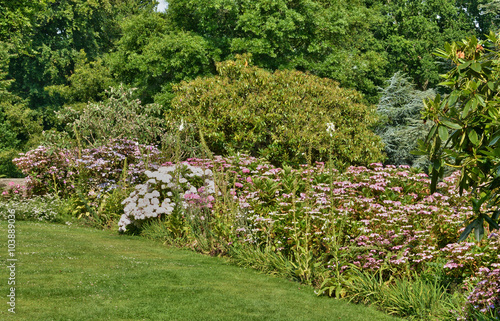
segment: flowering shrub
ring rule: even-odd
[[[122,85],[116,88],[112,87],[106,91],[107,98],[102,102],[93,103],[91,102],[81,111],[74,110],[71,106],[57,113],[61,122],[67,124],[67,131],[78,135],[91,146],[102,145],[111,140],[118,138],[131,138],[143,144],[151,144],[158,141],[164,132],[165,122],[163,118],[163,111],[161,106],[157,104],[142,105],[140,101],[134,98],[133,89],[127,89]],[[74,133],[75,129],[79,133]]]
[[[477,319],[478,312],[491,318],[496,320],[500,318],[500,267],[497,263],[497,268],[491,270],[485,267],[479,269],[477,277],[480,280],[468,297],[466,308],[467,313],[471,319]]]
[[[137,185],[135,189],[123,203],[125,205],[124,212],[119,222],[119,230],[124,232],[130,224],[140,226],[144,222],[152,218],[156,218],[165,215],[171,218],[173,217],[184,227],[186,216],[177,217],[182,209],[195,208],[201,209],[212,207],[213,196],[214,192],[214,183],[211,170],[193,166],[188,163],[181,163],[165,167],[160,167],[156,172],[146,171],[145,175],[150,179],[144,184]],[[194,219],[194,214],[186,219]],[[173,229],[181,230],[179,225]]]
[[[117,182],[121,176],[126,161],[127,166],[127,176],[131,182],[137,182],[147,168],[156,168],[160,152],[155,146],[138,144],[134,141],[123,139],[114,139],[99,147],[84,149],[51,149],[41,146],[24,154],[14,160],[14,162],[26,176],[26,186],[32,194],[43,194],[49,192],[56,192],[68,193],[75,189],[75,182],[79,176],[85,174],[86,178],[86,184],[93,186]]]
[[[14,182],[9,182],[8,185],[7,189],[6,189],[1,192],[1,198],[5,199],[9,199],[13,197],[21,197],[25,195],[26,190],[25,186],[23,186]]]

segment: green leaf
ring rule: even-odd
[[[471,69],[479,73],[480,71],[481,73],[482,67],[481,69],[481,64],[477,62],[475,62],[471,64]]]
[[[447,120],[442,120],[441,123],[446,126],[453,129],[462,129],[462,127],[458,124],[451,122]]]
[[[484,230],[483,219],[482,217],[478,219],[477,218],[477,222],[475,225],[474,230],[476,241],[479,242],[481,241],[484,235]]]
[[[434,136],[437,129],[438,125],[434,125],[429,132],[429,133],[426,138],[426,142],[429,142],[433,137]]]
[[[468,133],[469,140],[473,143],[471,144],[477,145],[478,141],[478,136],[475,130],[473,129],[471,129]]]
[[[461,70],[465,69],[470,66],[471,62],[472,61],[468,61],[464,63],[459,65],[458,67],[459,71],[463,71]]]
[[[496,131],[492,136],[492,138],[488,145],[488,146],[492,146],[496,144],[500,138],[500,130],[498,131]]]
[[[472,106],[472,100],[468,100],[462,112],[462,115],[461,116],[463,119],[467,117]]]
[[[458,242],[462,242],[462,241],[466,240],[469,235],[474,227],[475,227],[476,221],[478,219],[476,219],[468,225],[461,234],[458,240]]]
[[[439,137],[440,137],[442,141],[447,141],[448,137],[449,137],[448,130],[445,126],[439,126],[438,129]]]
[[[484,217],[484,218],[488,223],[491,229],[500,229],[500,227],[497,222],[495,222],[492,218],[487,215],[482,216]]]
[[[460,96],[458,92],[457,91],[453,91],[448,98],[448,103],[451,108],[454,104],[455,104],[459,97]]]
[[[496,221],[499,219],[500,215],[500,210],[495,210],[497,211],[494,211],[492,215],[492,219]]]

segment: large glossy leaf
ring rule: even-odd
[[[442,141],[447,141],[449,136],[448,131],[448,129],[444,126],[440,126],[438,127],[438,131],[439,137],[440,137]]]
[[[475,145],[479,144],[478,143],[478,136],[475,130],[473,129],[471,129],[468,133],[469,140]]]
[[[467,238],[475,226],[476,222],[477,219],[476,219],[467,226],[461,234],[458,240],[458,242],[461,242],[467,239]]]
[[[441,123],[446,126],[453,129],[462,129],[462,127],[460,125],[447,120],[442,120]]]
[[[480,242],[484,236],[484,230],[483,219],[482,217],[477,219],[477,222],[474,227],[474,232],[475,238],[477,242]]]
[[[481,64],[477,62],[475,62],[470,65],[471,69],[479,73],[480,71],[481,73],[482,67],[481,69]]]
[[[490,217],[486,215],[484,215],[484,218],[488,223],[491,229],[500,229],[500,228],[497,222],[496,222]]]

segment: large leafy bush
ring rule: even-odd
[[[500,185],[500,113],[498,95],[500,87],[500,39],[492,33],[487,40],[478,41],[475,36],[458,43],[447,44],[444,50],[438,50],[438,55],[452,62],[456,66],[444,76],[445,80],[442,84],[452,92],[442,99],[438,94],[435,99],[426,101],[425,118],[433,124],[425,144],[420,145],[423,153],[428,154],[432,163],[431,169],[433,183],[430,191],[435,190],[439,176],[443,173],[445,164],[460,169],[461,175],[459,183],[460,191],[468,190],[474,193],[473,205],[474,215],[470,217],[470,223],[459,239],[464,241],[473,229],[477,241],[481,240],[485,232],[484,223],[488,223],[490,229],[498,229],[500,197],[499,191]]]
[[[243,56],[234,61],[227,61],[217,65],[219,76],[207,78],[198,78],[194,81],[181,83],[176,89],[176,97],[172,103],[172,108],[168,116],[170,120],[183,120],[188,123],[195,124],[211,150],[216,154],[227,155],[242,150],[253,156],[260,156],[277,165],[286,164],[295,165],[317,160],[328,160],[331,155],[338,165],[344,164],[365,164],[383,159],[380,138],[370,131],[370,127],[376,120],[374,110],[362,103],[362,96],[354,90],[343,89],[334,81],[321,78],[297,71],[277,71],[273,73],[249,65],[249,56]],[[327,133],[328,123],[332,130]]]
[[[103,102],[91,102],[82,110],[78,110],[72,107],[68,107],[58,114],[62,123],[67,125],[67,131],[79,138],[89,145],[94,146],[104,145],[109,141],[113,139],[132,139],[142,144],[150,144],[157,143],[163,135],[164,129],[163,111],[160,105],[154,104],[142,105],[141,101],[134,98],[133,89],[128,89],[121,85],[117,88],[111,87],[106,93],[108,97]]]

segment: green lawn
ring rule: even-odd
[[[171,248],[139,237],[121,236],[114,232],[72,226],[27,222],[16,222],[16,314],[8,313],[7,297],[9,293],[7,259],[7,222],[0,222],[0,255],[2,266],[0,272],[1,296],[4,302],[0,303],[0,319],[35,320],[263,320],[396,320],[373,309],[315,295],[313,289],[300,284],[231,265],[225,259],[205,256],[186,250]]]

